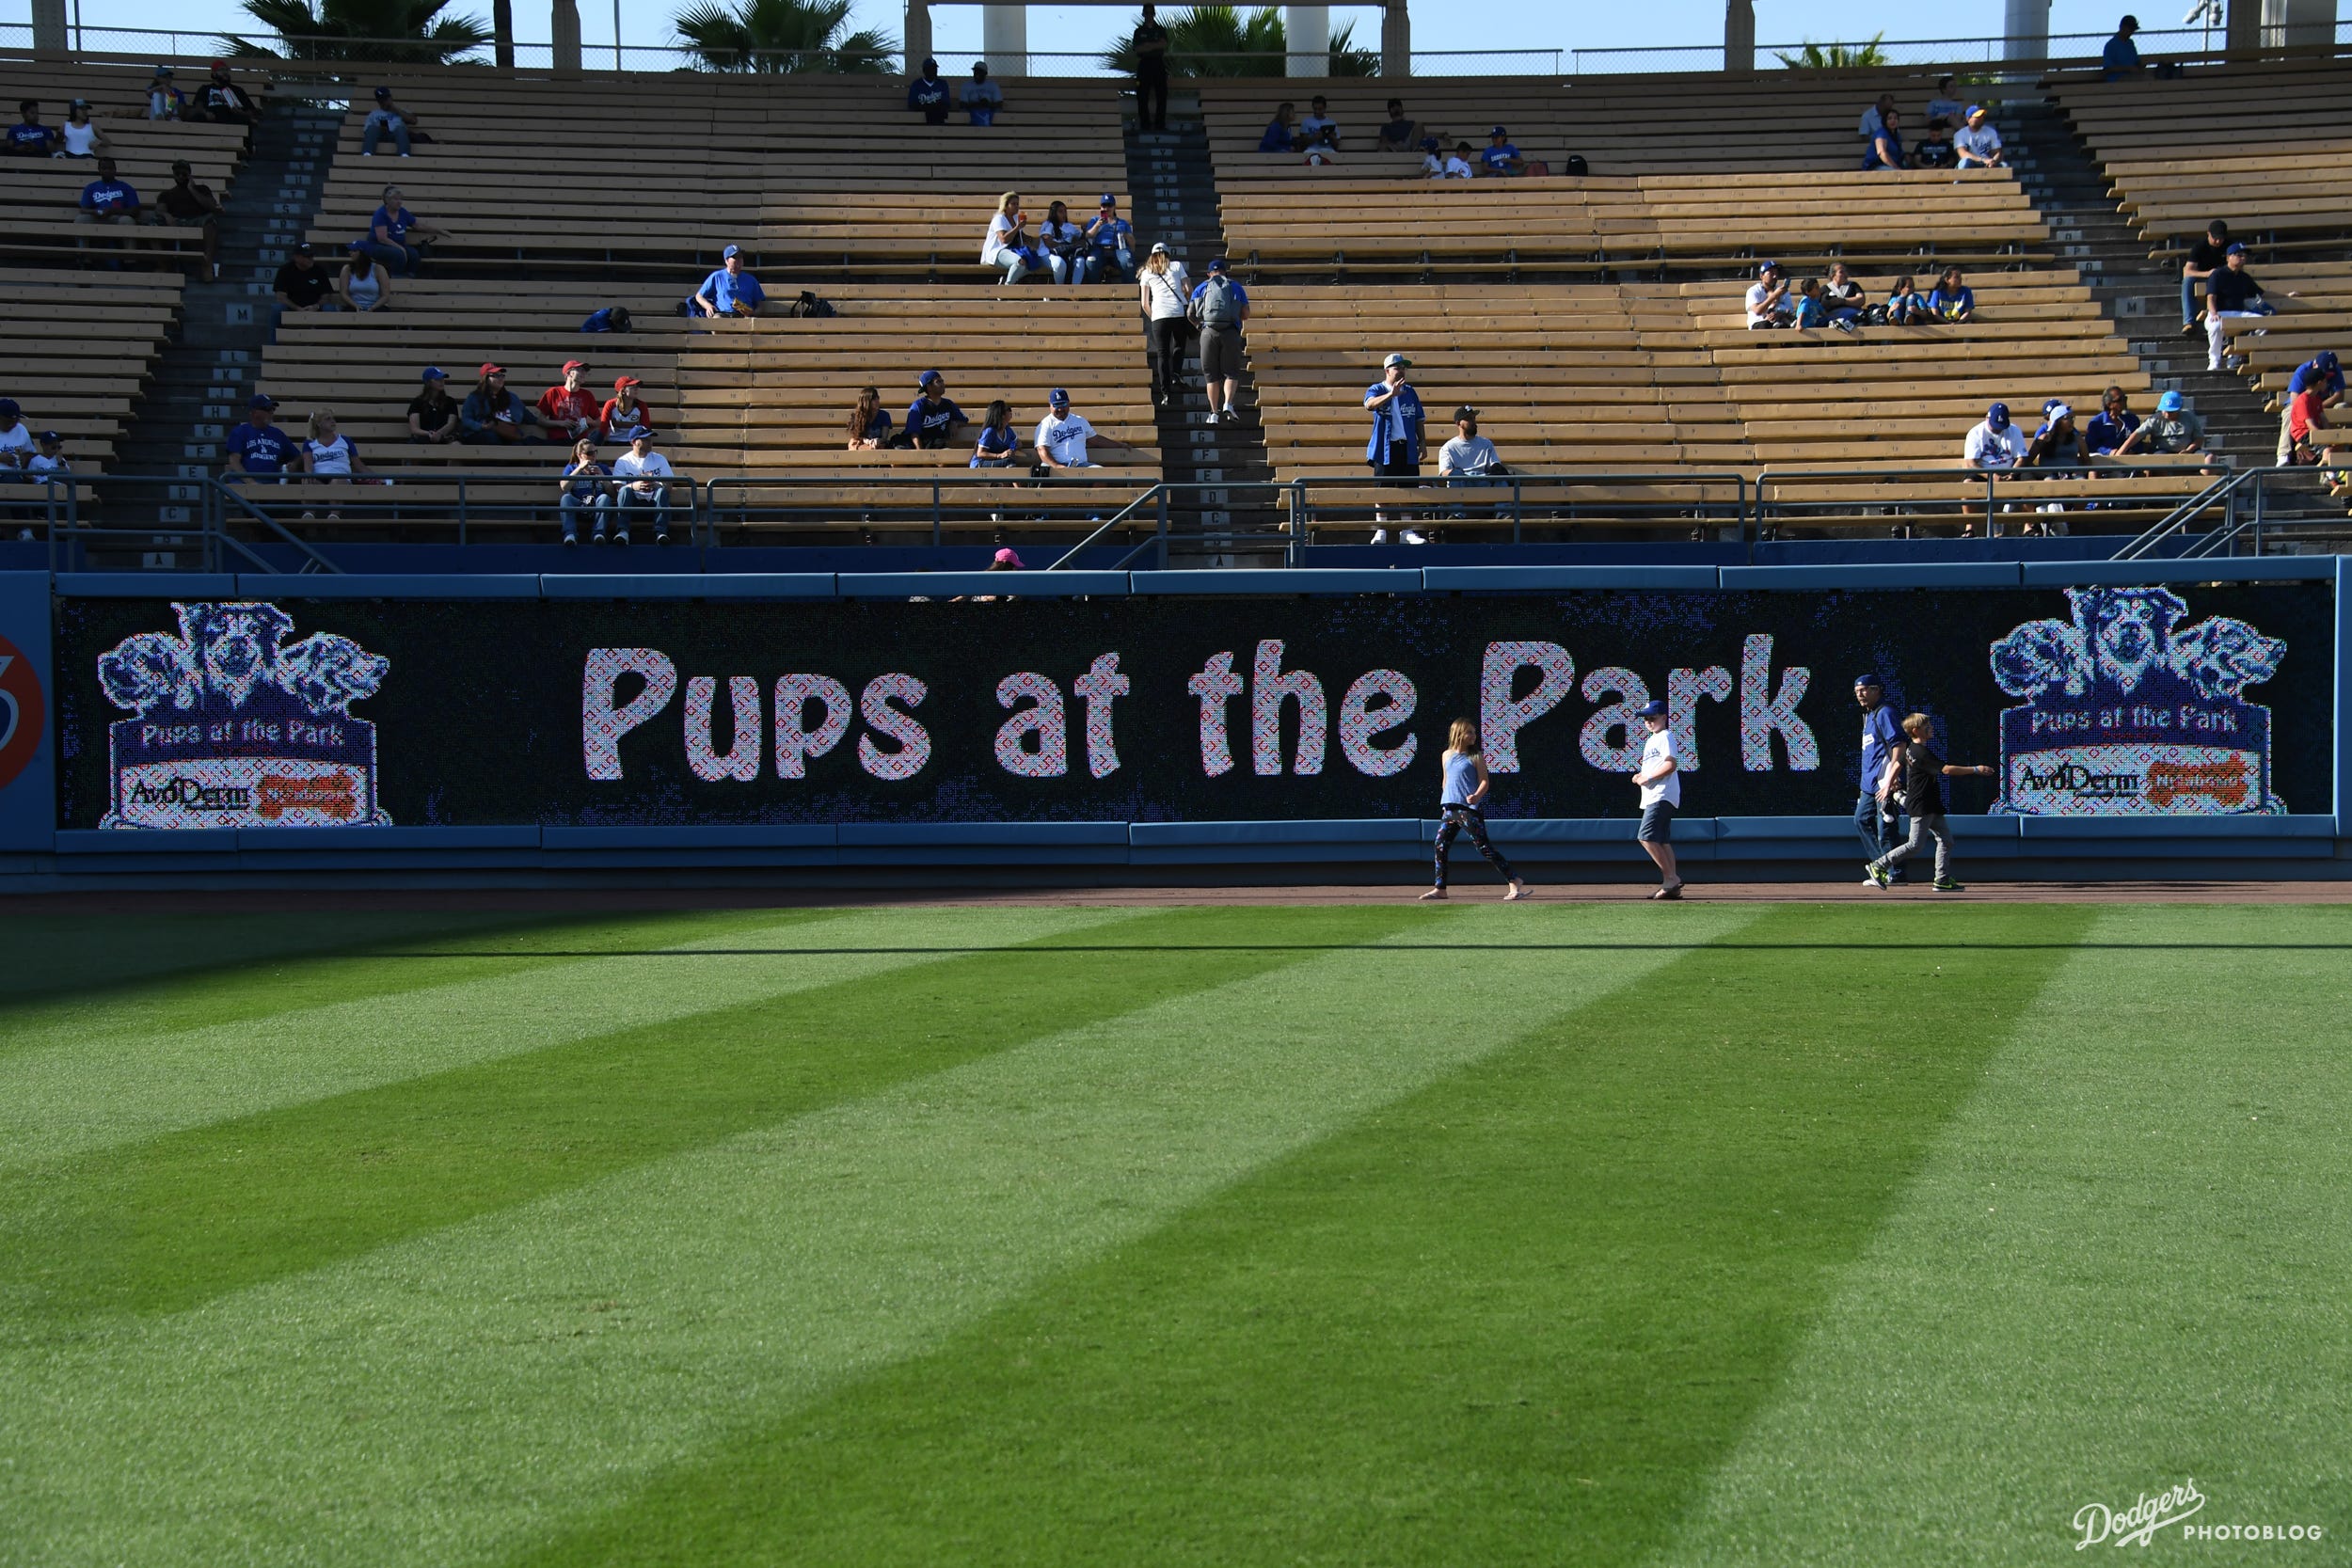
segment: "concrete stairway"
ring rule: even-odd
[[[127,541],[112,551],[106,565],[189,570],[199,563],[199,539],[173,528],[196,521],[200,504],[197,482],[220,470],[227,429],[245,418],[272,327],[271,279],[315,214],[343,114],[338,109],[275,103],[255,130],[226,200],[220,227],[218,279],[184,290],[178,337],[164,350],[117,452],[116,472],[167,477],[151,494],[124,500],[151,513],[158,531],[142,545]],[[323,267],[340,264],[340,258],[321,258]]]

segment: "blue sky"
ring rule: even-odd
[[[1636,48],[1721,40],[1722,0],[1650,0],[1640,6],[1532,0],[1486,0],[1465,7],[1456,0],[1412,0],[1415,45],[1422,50],[1499,48]],[[85,27],[217,27],[232,25],[244,15],[233,0],[78,0]],[[1788,42],[1879,29],[1871,8],[1827,7],[1806,0],[1756,0],[1759,43]],[[1037,7],[1030,11],[1029,39],[1034,50],[1090,50],[1132,24],[1132,12],[1113,8]],[[1906,24],[1888,27],[1893,37],[1975,38],[1998,33],[2004,13],[2002,0],[1947,0],[1947,5],[1908,8]],[[968,53],[980,47],[979,7],[938,5],[933,8],[935,46],[943,53]],[[2053,0],[2053,31],[2106,32],[2122,9],[2116,0]],[[670,42],[667,16],[681,7],[676,0],[622,6],[624,40],[633,45]],[[902,2],[859,0],[857,21],[898,35],[903,22]],[[611,0],[579,0],[586,43],[611,42]],[[528,40],[546,38],[544,0],[515,0],[518,33]],[[2141,5],[2141,20],[2150,27],[2176,25],[2191,0],[2164,8],[2157,0],[2123,0]],[[1359,40],[1377,44],[1378,11],[1334,7],[1333,21],[1356,16]],[[487,0],[452,0],[450,10],[488,12]],[[5,14],[21,23],[29,17],[26,0],[11,0]],[[1836,16],[1873,18],[1849,28],[1831,24]]]

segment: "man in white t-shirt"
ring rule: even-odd
[[[1636,839],[1661,872],[1661,886],[1651,897],[1658,900],[1676,900],[1681,896],[1683,885],[1670,842],[1671,822],[1681,798],[1676,746],[1669,726],[1667,703],[1655,699],[1638,712],[1646,734],[1634,781],[1640,791],[1641,816]]]
[[[1967,110],[1965,126],[1954,135],[1952,142],[1958,155],[1958,166],[1962,168],[1996,166],[2004,162],[2003,143],[1997,130],[1990,124],[1987,110],[1981,105],[1970,105]]]
[[[1767,260],[1758,268],[1758,280],[1745,292],[1746,325],[1752,329],[1785,326],[1794,319],[1794,309],[1788,302],[1789,286],[1785,274],[1776,261]]]
[[[1453,153],[1446,158],[1442,170],[1442,178],[1469,180],[1474,178],[1475,170],[1470,160],[1473,149],[1465,141],[1458,141]]]
[[[1973,470],[2006,470],[2017,467],[2026,455],[2026,442],[2010,419],[2009,408],[2003,402],[1990,405],[1986,419],[1971,428],[1964,439],[1963,465]]]
[[[1099,434],[1083,416],[1072,413],[1069,391],[1057,387],[1049,395],[1049,414],[1038,423],[1035,440],[1037,464],[1052,470],[1096,467],[1089,459],[1089,439],[1111,446],[1127,447],[1132,445]]]
[[[665,456],[653,450],[656,437],[652,431],[640,428],[630,440],[629,449],[613,459],[612,469],[619,489],[620,521],[614,543],[625,546],[629,543],[629,524],[632,514],[649,509],[654,513],[655,543],[666,545],[669,539],[670,511],[666,501],[667,482],[675,473]]]

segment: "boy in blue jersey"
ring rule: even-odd
[[[1490,133],[1489,146],[1480,153],[1481,161],[1489,174],[1495,176],[1516,176],[1524,174],[1526,166],[1518,148],[1509,140],[1505,127],[1497,124]]]
[[[265,394],[257,394],[249,401],[248,421],[230,431],[225,442],[227,460],[224,483],[233,483],[248,478],[266,483],[282,483],[288,466],[297,451],[297,443],[269,419],[278,404]]]
[[[1115,282],[1132,282],[1135,275],[1134,233],[1133,225],[1119,215],[1115,195],[1105,192],[1101,196],[1098,217],[1086,228],[1085,238],[1094,250],[1092,277],[1099,279],[1108,273]]]
[[[938,73],[938,63],[933,57],[922,60],[920,75],[910,84],[906,101],[908,110],[923,113],[926,123],[935,125],[946,123],[950,106],[950,89]]]
[[[908,445],[921,449],[942,449],[956,441],[970,422],[962,410],[946,396],[946,384],[940,371],[929,370],[918,380],[919,396],[907,410],[904,436]]]

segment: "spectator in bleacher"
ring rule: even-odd
[[[373,156],[378,145],[389,136],[400,157],[409,157],[414,140],[420,139],[414,117],[396,103],[390,88],[380,87],[374,89],[375,105],[363,123],[361,156]]]
[[[934,125],[946,124],[950,111],[950,88],[940,76],[937,59],[928,57],[921,62],[921,74],[911,82],[905,103],[909,111],[922,113],[927,123]]]
[[[1328,116],[1327,101],[1321,94],[1311,98],[1309,113],[1301,121],[1299,127],[1302,140],[1311,146],[1318,138],[1327,127],[1334,133],[1333,146],[1337,145],[1338,123]]]
[[[1750,329],[1787,326],[1795,317],[1795,308],[1789,299],[1790,285],[1778,262],[1767,260],[1759,265],[1756,282],[1749,287],[1745,294],[1746,324]]]
[[[1422,137],[1420,145],[1423,154],[1421,168],[1422,177],[1431,179],[1443,179],[1446,173],[1446,163],[1439,139],[1434,135]]]
[[[1208,262],[1208,276],[1194,290],[1188,305],[1188,318],[1200,330],[1199,351],[1210,423],[1237,422],[1239,415],[1232,405],[1245,352],[1244,325],[1251,313],[1246,291],[1230,277],[1227,260],[1219,256]]]
[[[1084,230],[1069,219],[1067,204],[1057,199],[1050,203],[1047,219],[1039,230],[1037,244],[1056,283],[1085,283],[1091,273],[1092,251],[1084,242]]]
[[[35,445],[31,433],[22,420],[20,404],[12,398],[0,397],[0,476],[12,478],[27,465]]]
[[[1913,146],[1910,152],[1911,166],[1919,169],[1939,169],[1956,167],[1958,155],[1950,133],[1939,128],[1931,130]]]
[[[2182,268],[2181,300],[2183,320],[2183,335],[2194,335],[2201,318],[2199,286],[2225,265],[2230,232],[2227,221],[2217,218],[2210,222],[2203,238],[2193,244]]]
[[[2005,162],[2005,151],[1998,131],[1990,123],[1987,110],[1981,104],[1968,107],[1965,126],[1954,135],[1953,142],[1961,168],[1998,166]]]
[[[1794,314],[1789,324],[1800,330],[1825,327],[1830,320],[1822,283],[1820,278],[1809,277],[1801,280],[1795,288]]]
[[[2277,309],[2265,299],[2261,285],[2246,267],[2247,251],[2243,244],[2233,243],[2227,247],[2224,266],[2207,278],[2207,318],[2209,340],[2209,371],[2225,370],[2228,356],[2227,339],[2223,324],[2226,319],[2275,315]],[[2285,297],[2298,297],[2292,290]]]
[[[1920,292],[1912,274],[1898,278],[1890,293],[1885,309],[1888,325],[1899,325],[1930,324],[1935,319],[1929,295]]]
[[[2045,421],[2028,441],[2025,465],[2036,467],[2082,467],[2088,461],[2087,444],[2075,423],[2071,406],[2062,401],[2045,404]]]
[[[1963,447],[1963,467],[1974,471],[2005,471],[2014,469],[2026,459],[2027,443],[2012,421],[2006,403],[1995,403],[1990,405],[1986,418],[1968,431]]]
[[[1480,159],[1489,176],[1517,176],[1525,174],[1526,166],[1518,149],[1509,139],[1504,126],[1497,125],[1490,132],[1488,146],[1480,152]]]
[[[1140,20],[1130,38],[1135,66],[1138,131],[1165,131],[1168,85],[1168,51],[1169,40],[1166,28],[1157,24],[1154,5],[1144,4]]]
[[[2090,419],[2084,428],[2085,444],[2092,455],[2113,455],[2138,427],[2139,420],[2129,408],[2128,395],[2120,385],[2109,385],[2103,393],[2101,412]]]
[[[1858,124],[1858,135],[1867,142],[1874,140],[1882,130],[1885,115],[1895,109],[1896,102],[1893,93],[1882,93],[1873,104],[1863,112]]]
[[[1155,401],[1162,406],[1172,406],[1180,398],[1190,282],[1182,262],[1175,260],[1165,243],[1155,242],[1138,277],[1139,303],[1147,322]]]
[[[631,513],[650,510],[654,513],[655,544],[665,545],[669,542],[671,510],[667,503],[668,482],[675,474],[666,457],[653,449],[657,436],[649,430],[640,429],[632,438],[628,451],[616,457],[612,467],[617,491],[620,515],[615,543],[626,546],[630,542],[629,529]]]
[[[546,388],[532,407],[551,440],[574,440],[596,437],[599,431],[600,403],[584,384],[584,375],[590,367],[586,362],[574,359],[564,363],[561,383]]]
[[[1947,74],[1939,78],[1935,96],[1931,97],[1926,107],[1926,128],[1931,131],[1941,129],[1956,132],[1967,118],[1961,102],[1953,96],[1956,86],[1956,77]]]
[[[335,286],[337,301],[342,309],[357,312],[371,312],[387,306],[392,292],[390,276],[382,263],[370,254],[366,243],[356,241],[349,245],[346,260],[337,276]]]
[[[1475,170],[1470,161],[1474,149],[1466,141],[1456,141],[1454,151],[1446,160],[1443,169],[1443,177],[1451,179],[1474,179]]]
[[[847,451],[879,450],[891,444],[893,422],[891,415],[882,405],[878,388],[869,385],[861,389],[849,421]]]
[[[406,420],[410,442],[418,444],[447,444],[456,442],[464,433],[459,404],[447,394],[445,373],[437,367],[427,367],[421,373],[421,391],[406,407]]]
[[[927,450],[944,449],[957,440],[970,422],[961,408],[946,395],[946,381],[938,370],[929,370],[918,380],[919,396],[908,408],[903,437],[911,447]]]
[[[282,482],[289,465],[298,459],[298,447],[294,440],[269,419],[278,404],[265,394],[256,394],[248,401],[248,421],[230,430],[225,442],[226,457],[225,482],[235,483],[249,478],[274,483]]]
[[[968,466],[973,468],[1010,468],[1020,450],[1020,438],[1011,426],[1011,406],[1006,399],[995,399],[986,408],[973,455]]]
[[[1418,483],[1419,467],[1425,455],[1425,411],[1417,390],[1405,375],[1412,361],[1402,353],[1391,353],[1383,359],[1382,379],[1366,388],[1362,404],[1374,417],[1364,456],[1378,483],[1408,487]],[[1386,543],[1386,507],[1376,506],[1373,544]],[[1405,543],[1420,543],[1408,531]]]
[[[366,475],[369,471],[350,439],[340,433],[334,412],[322,409],[309,417],[307,438],[301,444],[296,459],[298,470],[323,483],[350,484],[355,474]],[[326,515],[331,519],[340,518],[340,510],[331,508]],[[307,510],[301,515],[307,519],[312,515]]]
[[[2112,81],[2138,74],[2142,69],[2142,63],[2133,38],[2139,25],[2135,16],[2127,14],[2121,19],[2117,32],[2103,48],[2102,55],[2105,80]]]
[[[2320,394],[2322,406],[2333,406],[2344,397],[2346,382],[2334,351],[2325,351],[2301,365],[2292,373],[2287,390],[2286,406],[2282,406],[2276,461],[2281,467],[2288,462],[2292,445],[2290,426],[2293,398],[2309,388],[2316,388]]]
[[[1098,216],[1087,227],[1086,237],[1094,253],[1089,280],[1129,281],[1135,277],[1136,261],[1134,251],[1135,236],[1132,224],[1119,214],[1115,194],[1104,191],[1098,203]]]
[[[1377,143],[1379,150],[1404,151],[1411,150],[1420,130],[1418,123],[1406,114],[1402,101],[1391,99],[1387,103],[1388,119],[1381,127]]]
[[[1044,263],[1042,255],[1030,244],[1026,230],[1026,214],[1022,210],[1020,193],[1009,190],[1001,196],[998,209],[990,221],[980,252],[980,265],[1003,269],[1003,285],[1017,284]]]
[[[313,247],[307,242],[293,245],[287,261],[277,270],[272,286],[277,311],[272,329],[287,311],[333,311],[342,308],[334,298],[334,277],[316,264]]]
[[[372,216],[370,231],[365,243],[368,252],[401,277],[414,276],[425,254],[422,245],[451,238],[449,232],[422,219],[405,206],[405,194],[396,186],[386,186],[381,203]],[[412,233],[421,243],[410,244]]]
[[[998,85],[989,77],[985,62],[976,62],[972,69],[972,77],[961,89],[960,102],[967,113],[969,123],[975,126],[992,126],[995,117],[1004,108],[1004,97]]]
[[[2321,388],[2315,385],[2291,396],[2288,408],[2289,454],[2286,462],[2295,466],[2334,465],[2335,458],[2322,433],[2332,428],[2325,413],[2325,400]]]
[[[598,432],[602,441],[627,443],[641,431],[651,431],[657,429],[657,420],[639,395],[640,378],[628,375],[617,377],[613,386],[614,395],[601,405],[598,420]]]
[[[723,247],[721,266],[708,274],[691,300],[691,312],[698,317],[756,316],[767,299],[759,280],[745,266],[739,245],[729,244]]]
[[[89,101],[77,98],[71,103],[66,122],[58,129],[59,144],[56,156],[71,158],[96,158],[110,150],[99,128],[91,120]]]
[[[140,221],[141,204],[137,192],[130,185],[117,177],[115,162],[110,158],[101,158],[97,164],[97,178],[86,184],[80,196],[76,220],[84,223],[135,226]]]
[[[2201,416],[2186,410],[2182,393],[2170,389],[2160,396],[2156,413],[2145,419],[2117,451],[2118,457],[2140,453],[2177,454],[2203,450],[2204,429]]]
[[[477,445],[534,444],[543,439],[535,433],[538,422],[537,414],[507,388],[505,368],[485,362],[476,388],[460,404],[463,442]]]
[[[199,229],[208,280],[216,274],[217,222],[223,205],[209,186],[194,182],[191,165],[183,160],[172,164],[174,182],[160,194],[154,206],[147,214],[149,222],[157,226]]]
[[[199,91],[194,116],[183,116],[215,123],[230,123],[250,126],[261,121],[261,112],[247,94],[234,84],[229,65],[224,60],[212,61],[210,79]]]
[[[606,544],[612,470],[596,457],[596,441],[590,436],[575,441],[559,484],[559,508],[563,545],[577,546],[580,514],[587,513],[594,523],[590,543],[600,546]]]
[[[1288,101],[1278,105],[1273,119],[1263,135],[1258,149],[1261,152],[1290,153],[1300,150],[1302,144],[1295,120],[1295,105]]]
[[[1492,442],[1478,432],[1478,409],[1465,404],[1454,409],[1455,435],[1439,449],[1438,476],[1449,488],[1486,487],[1503,485],[1508,469],[1502,463]],[[1464,518],[1468,509],[1457,506],[1452,511],[1454,517]],[[1404,542],[1415,543],[1408,532]],[[1499,514],[1503,507],[1498,502],[1495,509]]]
[[[1883,111],[1879,129],[1873,137],[1861,166],[1864,170],[1900,169],[1909,166],[1900,130],[1900,118],[1898,111],[1890,107]]]
[[[1073,413],[1070,393],[1057,387],[1049,393],[1049,411],[1036,428],[1033,443],[1037,465],[1051,470],[1097,467],[1089,456],[1089,441],[1133,451],[1132,444],[1099,433],[1083,415]]]
[[[174,85],[172,67],[158,63],[146,89],[147,105],[146,118],[151,120],[182,119],[185,116],[187,100],[185,94]]]
[[[72,470],[63,451],[63,438],[59,432],[49,430],[41,432],[35,437],[39,450],[24,461],[24,471],[28,481],[38,483],[49,479],[69,474]]]
[[[1831,322],[1851,325],[1859,320],[1867,303],[1866,290],[1851,277],[1845,261],[1833,261],[1829,277],[1822,290],[1824,308]]]
[[[8,128],[5,150],[13,155],[49,157],[55,153],[60,143],[58,133],[41,122],[38,102],[28,100],[20,103],[21,121]]]
[[[1327,127],[1315,134],[1309,143],[1303,161],[1308,166],[1327,166],[1340,163],[1338,135],[1335,129]]]
[[[1930,311],[1935,320],[1950,324],[1964,323],[1972,319],[1975,306],[1973,291],[1965,285],[1962,269],[1952,266],[1943,273],[1928,301]]]

